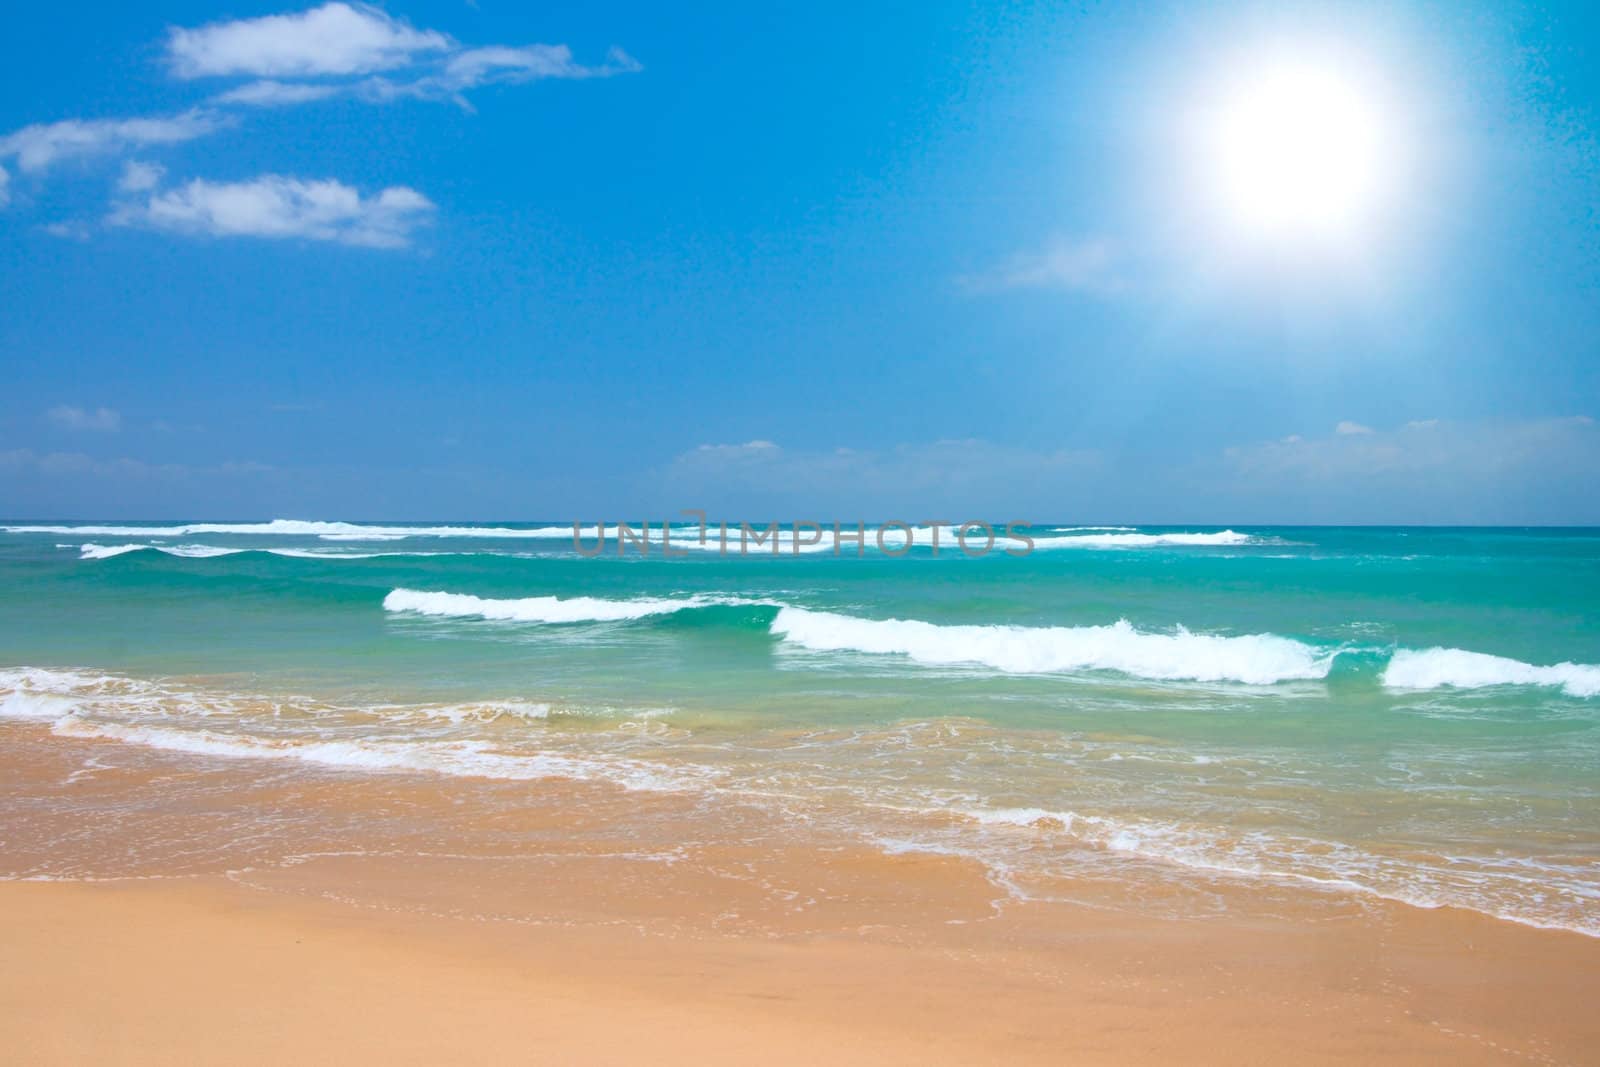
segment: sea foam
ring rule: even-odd
[[[178,545],[134,544],[108,545],[85,543],[77,546],[67,545],[57,547],[77,547],[83,560],[98,560],[112,558],[134,552],[149,551],[180,558],[213,558],[252,553],[262,553],[286,558],[333,561],[360,560],[393,557],[409,558],[458,555],[472,555],[476,553],[409,550],[363,552],[277,547],[266,548],[213,546],[200,544]]]
[[[762,603],[757,601],[734,597],[698,595],[684,598],[643,598],[612,600],[590,597],[559,598],[552,595],[510,599],[496,599],[444,592],[432,592],[398,588],[391,591],[383,601],[384,610],[436,616],[478,618],[489,620],[543,623],[567,623],[623,621],[717,605]]]
[[[1259,543],[1258,538],[1231,530],[1209,532],[1137,533],[1138,532],[1095,532],[1073,533],[1069,536],[1038,535],[1033,537],[1035,549],[1084,548],[1104,548],[1237,546]],[[1087,530],[1098,528],[1077,528]]]
[[[92,720],[69,713],[55,720],[51,728],[57,736],[102,739],[192,755],[250,759],[285,759],[337,769],[373,772],[425,772],[450,776],[512,780],[565,779],[606,782],[629,790],[669,792],[692,788],[698,784],[697,775],[629,759],[571,756],[555,753],[522,754],[499,752],[490,743],[477,741],[349,740],[306,741],[233,735],[210,731]]]
[[[1182,628],[1171,634],[1138,631],[1125,620],[1102,626],[1032,627],[1005,625],[941,625],[915,620],[876,620],[785,606],[770,626],[784,641],[812,650],[904,655],[919,663],[938,665],[976,664],[1016,674],[1108,670],[1153,680],[1225,681],[1264,685],[1290,680],[1325,678],[1335,654],[1272,634],[1229,636],[1197,634]]]
[[[1550,666],[1537,666],[1510,658],[1452,648],[1433,648],[1424,650],[1396,650],[1382,674],[1382,684],[1392,689],[1429,690],[1447,687],[1469,689],[1508,685],[1559,687],[1570,696],[1589,697],[1600,695],[1600,666],[1566,662]]]
[[[326,540],[395,540],[410,537],[510,538],[570,538],[574,534],[572,525],[530,527],[426,526],[384,526],[340,522],[275,519],[268,522],[238,523],[193,523],[166,526],[130,525],[10,525],[0,528],[9,533],[36,533],[104,537],[176,537],[200,535],[237,535],[314,537]],[[596,527],[587,527],[584,536],[594,536]]]

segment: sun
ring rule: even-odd
[[[1211,111],[1204,139],[1214,196],[1230,224],[1257,236],[1348,237],[1368,220],[1379,205],[1386,152],[1382,111],[1358,84],[1335,71],[1306,64],[1278,64],[1234,80]]]

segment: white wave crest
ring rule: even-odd
[[[383,604],[386,611],[411,612],[425,615],[539,623],[565,623],[622,621],[715,605],[764,603],[760,601],[734,597],[698,595],[682,598],[644,598],[613,600],[590,597],[561,598],[550,596],[504,599],[483,598],[467,594],[422,591],[398,588],[386,595]]]
[[[1260,543],[1258,538],[1231,530],[1212,532],[1137,533],[1133,532],[1075,533],[1069,536],[1035,536],[1035,549],[1086,548],[1127,548],[1171,546],[1236,546]]]
[[[1447,687],[1469,689],[1506,685],[1558,687],[1570,696],[1589,697],[1600,695],[1600,666],[1566,662],[1550,666],[1537,666],[1506,657],[1451,648],[1434,648],[1425,650],[1398,650],[1393,654],[1382,675],[1382,685],[1393,689],[1428,690]]]
[[[144,525],[8,525],[0,528],[7,533],[36,533],[104,537],[177,537],[201,535],[237,535],[314,537],[326,540],[396,540],[411,537],[476,538],[572,538],[573,525],[528,527],[448,526],[388,526],[335,522],[276,519],[268,522],[240,523],[192,523],[166,526]],[[596,527],[585,527],[584,536],[594,536]]]
[[[771,624],[772,632],[789,642],[815,651],[844,651],[904,655],[919,663],[939,665],[980,664],[1008,673],[1057,673],[1104,669],[1151,680],[1230,681],[1259,685],[1326,676],[1336,653],[1316,649],[1291,639],[1269,634],[1230,636],[1195,634],[1181,628],[1173,634],[1141,633],[1124,620],[1107,626],[1033,627],[994,625],[940,625],[914,620],[873,620],[783,606]]]
[[[157,551],[172,556],[186,558],[207,558],[231,555],[248,550],[237,548],[228,548],[200,545],[161,546],[145,544],[102,545],[91,543],[85,543],[79,547],[81,558],[88,560],[106,559],[133,552],[149,550]]]
[[[276,519],[266,522],[226,523],[203,522],[172,525],[11,525],[0,527],[4,532],[103,537],[155,538],[218,535],[305,537],[331,541],[391,541],[409,538],[444,538],[572,540],[574,524],[530,526],[387,525],[326,521]],[[774,542],[780,554],[858,551],[855,540],[840,540],[830,525],[820,531],[783,528],[768,536],[760,526],[753,529],[765,539],[759,544],[741,537],[741,526],[731,523],[724,534],[720,525],[676,524],[667,529],[673,547],[740,554],[772,553]],[[1100,548],[1174,546],[1225,546],[1258,543],[1261,539],[1230,530],[1205,532],[1141,533],[1130,527],[1045,527],[1030,535],[1036,548]],[[958,547],[956,526],[916,526],[909,534],[899,527],[865,527],[864,548],[870,552],[881,545],[892,550],[904,547],[908,539],[920,547],[931,546],[936,535],[942,549]],[[579,527],[577,534],[591,551],[603,533],[610,552],[614,551],[620,535],[618,525],[590,525]],[[632,537],[646,537],[651,544],[662,545],[661,523],[631,525]],[[1003,527],[993,527],[998,547],[1020,547],[1021,537],[1009,537]],[[986,542],[982,529],[973,527],[967,539],[976,549]],[[848,523],[842,528],[847,537],[857,531]]]
[[[198,544],[182,545],[131,544],[105,545],[87,543],[77,546],[66,545],[57,547],[78,547],[81,559],[100,560],[140,551],[152,551],[179,558],[213,558],[256,552],[288,558],[336,561],[399,557],[410,558],[475,554],[464,552],[405,551],[361,552],[280,547],[274,548],[225,547]]]

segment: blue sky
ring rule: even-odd
[[[0,49],[0,367],[0,512],[16,517],[614,518],[697,507],[737,517],[950,518],[1163,522],[1600,522],[1600,16],[1582,4],[1182,5],[701,5],[438,3],[301,7],[240,3],[57,6],[14,11]],[[1338,73],[1363,99],[1372,191],[1337,233],[1243,219],[1216,198],[1199,119],[1266,58]]]

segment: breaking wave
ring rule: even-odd
[[[612,600],[590,597],[559,598],[552,595],[512,599],[494,599],[454,593],[421,591],[399,588],[391,591],[383,601],[384,610],[395,612],[411,612],[423,615],[539,623],[566,623],[623,621],[718,605],[759,604],[765,602],[730,596],[700,595],[683,598],[643,598]]]
[[[129,544],[105,545],[86,543],[78,546],[81,558],[87,560],[102,560],[140,551],[151,551],[178,558],[211,558],[253,553],[261,553],[288,558],[319,560],[358,560],[391,557],[418,557],[466,554],[460,553],[417,551],[358,552],[291,548],[257,548],[212,546],[200,544],[182,545]]]
[[[1383,671],[1382,683],[1391,689],[1426,690],[1445,688],[1473,689],[1506,685],[1557,687],[1574,698],[1600,695],[1600,666],[1566,662],[1550,666],[1537,666],[1509,658],[1457,649],[1434,648],[1425,650],[1396,650]]]
[[[573,523],[520,526],[416,525],[371,525],[345,522],[276,519],[266,522],[226,523],[205,522],[168,525],[100,524],[0,526],[7,533],[97,537],[170,538],[212,535],[313,538],[331,542],[388,542],[411,538],[568,541],[574,538]],[[818,530],[782,527],[769,536],[761,526],[751,530],[765,539],[758,543],[745,537],[739,524],[677,525],[668,527],[673,548],[754,555],[774,552],[791,555],[828,552],[857,553],[856,525],[842,524],[842,538],[830,524]],[[1130,526],[1029,527],[1017,525],[1037,549],[1173,547],[1221,547],[1284,543],[1276,539],[1231,531],[1142,533]],[[908,537],[916,547],[956,551],[960,546],[958,526],[867,526],[860,544],[867,551],[904,549]],[[620,533],[619,526],[593,524],[579,527],[576,534],[591,552],[603,538],[614,552]],[[645,537],[652,546],[663,544],[660,523],[632,525],[629,537]],[[993,526],[994,548],[1024,548],[1022,536],[1009,534],[1004,526]],[[979,525],[967,530],[966,542],[977,552],[989,537]]]
[[[905,655],[916,662],[935,665],[975,664],[1020,674],[1107,670],[1153,680],[1224,681],[1258,685],[1326,677],[1336,653],[1271,634],[1232,636],[1197,634],[1181,628],[1173,634],[1141,632],[1125,621],[1103,626],[1031,627],[1000,625],[940,625],[914,620],[873,620],[785,606],[774,619],[770,629],[786,641],[811,650]]]
[[[238,523],[193,523],[164,526],[119,524],[115,525],[9,525],[0,528],[6,532],[109,537],[179,537],[201,535],[233,535],[314,537],[332,541],[382,541],[418,537],[447,538],[572,538],[572,524],[528,527],[454,526],[388,526],[339,522],[275,519],[268,522]],[[584,536],[593,536],[596,527],[587,527]]]
[[[1070,536],[1037,536],[1033,538],[1036,549],[1083,548],[1132,548],[1143,547],[1218,546],[1222,547],[1274,543],[1280,542],[1230,530],[1206,532],[1140,533],[1121,528],[1116,532],[1094,532],[1074,533]],[[1085,531],[1099,528],[1077,528]]]

